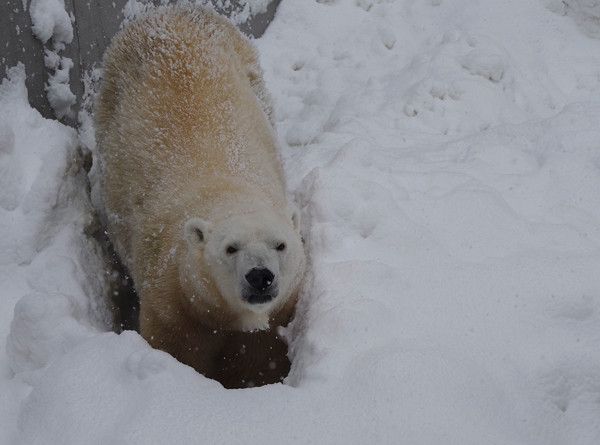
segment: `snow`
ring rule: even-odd
[[[48,75],[48,83],[45,88],[48,100],[57,118],[61,119],[71,113],[71,107],[76,101],[76,97],[70,89],[69,80],[69,72],[73,65],[72,59],[57,54],[65,49],[65,45],[69,44],[73,39],[73,30],[71,19],[65,9],[64,0],[32,0],[29,9],[32,25],[32,33],[45,45],[51,39],[52,47],[45,49],[45,67],[50,71]]]
[[[284,0],[266,34],[256,42],[273,100],[290,190],[302,211],[302,222],[310,263],[296,319],[287,330],[293,367],[284,384],[244,390],[226,390],[163,353],[152,349],[135,333],[111,334],[102,302],[105,269],[96,242],[86,235],[93,221],[77,138],[90,145],[89,121],[82,135],[56,121],[46,120],[27,105],[23,67],[14,67],[0,86],[0,337],[7,350],[0,349],[0,443],[42,444],[201,443],[345,443],[593,445],[600,443],[600,144],[600,26],[597,0],[416,1],[337,0],[316,2]]]
[[[73,30],[69,16],[65,9],[64,0],[32,0],[29,9],[32,22],[32,31],[37,38],[43,43],[45,43],[52,38],[55,42],[70,43],[73,38]]]
[[[161,0],[154,3],[150,0],[127,0],[122,12],[124,17],[122,24],[124,26],[156,7],[155,3],[161,5],[166,5],[170,3],[189,4],[204,6],[226,12],[230,21],[236,25],[240,25],[246,22],[252,17],[259,14],[265,13],[272,0],[240,0],[232,2],[231,0],[181,0],[174,2],[167,0]]]

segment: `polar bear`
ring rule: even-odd
[[[229,22],[208,9],[188,7],[161,7],[117,34],[105,55],[103,78],[95,111],[101,196],[107,230],[115,250],[132,277],[140,300],[140,334],[154,347],[163,350],[228,388],[279,382],[289,369],[286,344],[277,336],[277,327],[288,323],[294,310],[305,265],[305,255],[299,229],[298,213],[288,204],[282,167],[270,119],[270,109],[256,53],[250,42]]]

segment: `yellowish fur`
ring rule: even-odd
[[[256,212],[274,212],[289,220],[282,168],[270,121],[270,112],[256,53],[252,45],[226,20],[211,12],[198,8],[165,8],[128,27],[115,38],[104,59],[104,78],[95,114],[97,139],[100,153],[102,194],[107,215],[107,230],[117,252],[133,278],[141,303],[140,332],[151,345],[166,351],[205,374],[231,387],[268,383],[279,380],[289,367],[285,346],[274,332],[276,326],[286,324],[292,315],[304,266],[303,256],[290,296],[268,313],[240,312],[221,296],[212,278],[202,266],[197,270],[190,264],[188,248],[183,236],[185,221],[197,216],[216,223],[234,215]],[[262,333],[241,332],[256,328],[268,328]],[[241,350],[253,356],[251,360],[239,356]],[[269,362],[275,363],[280,369],[270,369]]]

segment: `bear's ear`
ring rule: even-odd
[[[208,235],[211,229],[211,224],[208,222],[200,218],[190,218],[186,223],[184,229],[184,235],[187,242],[191,247],[198,247],[204,245],[206,241]]]

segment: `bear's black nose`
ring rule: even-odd
[[[273,273],[269,270],[265,268],[253,268],[245,276],[246,280],[254,290],[255,289],[259,291],[264,291],[270,287],[273,283],[274,277]]]

